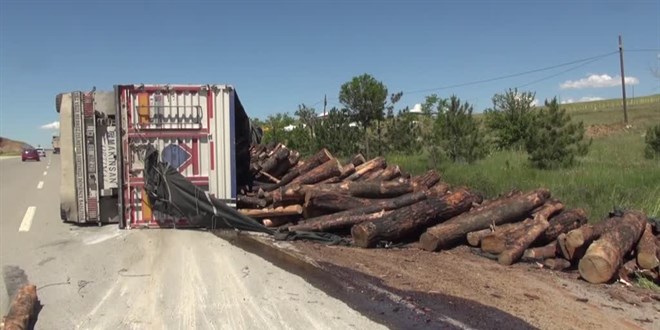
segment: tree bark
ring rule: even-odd
[[[401,175],[401,171],[399,166],[397,165],[389,165],[380,173],[379,174],[369,178],[370,180],[385,181],[389,181],[394,179],[400,176]]]
[[[499,229],[481,238],[481,249],[485,252],[493,254],[499,254],[506,250],[510,246],[513,239],[517,237],[513,234],[524,232],[530,225],[533,219],[529,218],[521,222],[505,224],[498,227]]]
[[[276,177],[280,178],[284,175],[297,164],[300,159],[300,153],[296,151],[290,151],[289,157],[284,161],[279,163],[276,169],[272,171],[272,174]]]
[[[416,236],[429,226],[433,225],[469,210],[473,203],[478,200],[477,196],[466,190],[460,190],[438,198],[432,198],[394,211],[387,216],[375,221],[365,222],[354,226],[351,230],[351,234],[356,246],[367,248],[374,247],[379,241],[399,241]]]
[[[272,175],[271,171],[275,170],[279,164],[284,162],[289,156],[290,152],[286,147],[282,146],[270,157],[261,165],[261,171]]]
[[[284,217],[279,217],[273,218],[263,219],[263,222],[264,226],[271,228],[273,227],[277,227],[293,222],[298,218],[294,216],[282,216]]]
[[[8,314],[4,318],[4,330],[21,330],[28,329],[31,320],[34,319],[39,302],[37,295],[36,285],[26,284],[19,289],[13,299],[10,305]]]
[[[659,263],[657,256],[655,237],[653,235],[652,231],[652,227],[650,223],[646,223],[643,233],[637,244],[636,252],[637,254],[636,259],[638,264],[641,269],[654,269],[658,267]]]
[[[557,241],[552,241],[552,242],[544,246],[526,249],[524,253],[522,259],[526,261],[531,261],[542,260],[550,258],[555,258],[557,255]]]
[[[446,222],[430,228],[421,236],[420,243],[425,250],[432,251],[451,248],[464,240],[467,233],[488,228],[491,224],[498,225],[517,221],[524,217],[532,210],[545,202],[550,196],[550,192],[546,189],[540,189],[523,195],[511,197],[507,201],[460,215]]]
[[[355,181],[367,173],[371,171],[377,169],[386,167],[386,160],[382,157],[377,157],[367,162],[357,166],[355,172],[346,178],[345,180],[350,181]]]
[[[483,239],[492,235],[493,234],[501,232],[506,232],[510,230],[519,223],[508,223],[500,226],[493,226],[493,228],[488,228],[468,233],[466,237],[468,244],[476,247],[481,246]]]
[[[333,192],[345,194],[356,197],[372,198],[377,199],[396,197],[413,192],[413,185],[409,182],[397,182],[399,181],[385,182],[376,181],[364,182],[346,181],[341,183],[327,184],[305,185],[290,185],[285,189],[281,188],[271,192],[273,201],[276,205],[280,205],[288,203],[304,203],[306,192],[315,191]]]
[[[368,221],[372,221],[380,219],[394,211],[388,211],[382,210],[382,211],[371,213],[354,215],[336,216],[330,219],[323,221],[309,221],[290,227],[290,230],[303,231],[310,231],[323,232],[340,230],[345,229],[357,224]]]
[[[312,230],[323,225],[321,223],[332,221],[337,218],[357,216],[374,213],[382,211],[388,211],[397,209],[417,203],[431,197],[439,197],[445,194],[447,187],[446,185],[436,185],[430,189],[400,196],[395,198],[380,200],[371,205],[313,218],[307,219],[304,224],[297,225],[291,227],[291,230]]]
[[[365,156],[360,153],[358,153],[352,158],[350,163],[351,163],[356,167],[366,162]]]
[[[239,212],[247,216],[254,218],[266,218],[286,216],[299,215],[303,213],[303,207],[299,205],[291,205],[284,207],[269,208],[261,209],[238,209]]]
[[[423,189],[428,188],[433,186],[441,180],[441,176],[437,171],[433,170],[429,170],[424,174],[420,176],[414,177],[412,180],[413,186],[417,189]]]
[[[528,228],[521,232],[516,233],[512,233],[513,239],[510,245],[499,255],[498,262],[503,265],[510,265],[518,261],[525,251],[549,226],[548,218],[553,214],[563,209],[563,204],[559,203],[548,204],[535,215]]]
[[[265,191],[272,191],[280,187],[284,187],[292,182],[296,179],[302,174],[305,174],[311,170],[325,163],[333,158],[329,151],[324,148],[317,153],[313,156],[306,160],[302,162],[298,162],[298,164],[284,175],[278,184],[269,186],[264,188]]]
[[[624,213],[622,217],[616,217],[618,220],[612,229],[603,233],[601,237],[590,245],[585,255],[579,262],[578,267],[581,277],[591,283],[603,283],[608,281],[615,275],[623,260],[623,256],[627,254],[632,249],[639,239],[647,221],[646,217],[643,213],[634,211],[629,211]]]
[[[569,232],[569,231],[580,227],[587,223],[587,216],[584,209],[572,209],[563,212],[553,217],[549,221],[549,227],[538,239],[537,243],[542,244],[547,244],[557,239],[560,234]]]
[[[310,212],[310,214],[323,214],[332,213],[361,207],[373,204],[375,200],[360,198],[334,192],[330,192],[315,190],[311,190],[306,193],[304,208],[305,208],[305,213]]]
[[[267,201],[264,199],[242,195],[238,195],[237,200],[237,206],[239,209],[242,208],[265,208],[267,205]]]
[[[565,234],[560,234],[557,239],[558,245],[564,258],[570,261],[576,261],[582,258],[587,249],[592,242],[597,239],[605,232],[614,228],[618,218],[615,217],[604,220],[594,225],[587,224],[570,231]]]
[[[378,168],[366,173],[355,181],[361,181],[361,182],[374,180],[379,176],[385,171],[385,168]]]
[[[335,176],[340,176],[342,168],[337,159],[332,159],[319,166],[303,174],[294,179],[290,184],[313,184]]]
[[[550,258],[545,260],[543,264],[547,268],[552,270],[561,271],[565,270],[571,267],[571,262],[565,259],[561,258]]]

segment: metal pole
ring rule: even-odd
[[[622,90],[623,102],[624,120],[625,124],[628,124],[627,103],[626,100],[625,80],[624,67],[623,52],[622,37],[623,36],[619,35],[619,42],[620,64],[621,74]]]

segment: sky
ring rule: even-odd
[[[490,106],[492,96],[512,88],[535,92],[539,102],[556,96],[563,103],[621,97],[618,34],[623,36],[627,96],[660,94],[660,79],[653,77],[652,70],[660,67],[660,0],[628,1],[589,0],[427,1],[404,0],[272,1],[244,1],[0,0],[0,136],[48,146],[52,135],[57,133],[56,94],[67,91],[112,90],[114,84],[229,84],[235,87],[249,116],[263,119],[278,112],[294,112],[301,103],[322,111],[324,95],[328,100],[328,107],[340,106],[337,98],[341,84],[366,72],[386,85],[390,93],[403,91],[404,95],[396,108],[411,107],[433,93],[443,97],[454,95],[473,104],[477,113]]]

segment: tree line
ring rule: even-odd
[[[556,97],[545,101],[543,106],[535,106],[535,92],[510,89],[492,96],[492,105],[481,115],[475,116],[473,106],[454,95],[444,98],[434,94],[426,96],[420,111],[411,111],[408,107],[396,109],[403,92],[390,93],[386,85],[369,74],[354,77],[341,86],[338,98],[342,107],[332,107],[324,116],[320,116],[315,108],[301,104],[292,116],[287,113],[277,113],[255,123],[264,129],[263,143],[282,143],[305,154],[310,154],[324,147],[336,155],[349,156],[361,151],[366,156],[393,154],[411,155],[425,153],[434,164],[445,161],[471,163],[483,158],[495,150],[520,150],[526,152],[531,165],[538,168],[547,169],[568,167],[576,163],[577,158],[587,154],[591,141],[585,138],[585,129],[582,122],[573,122],[570,115],[560,107]]]

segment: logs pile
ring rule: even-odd
[[[285,227],[289,230],[327,232],[350,235],[355,246],[367,248],[419,241],[421,248],[430,251],[447,250],[464,243],[479,248],[479,253],[496,260],[503,265],[510,265],[519,261],[538,262],[553,270],[564,270],[577,267],[582,277],[592,283],[603,283],[618,277],[626,279],[640,274],[657,282],[660,253],[660,237],[643,213],[628,211],[615,215],[595,225],[588,224],[586,212],[582,209],[568,209],[559,201],[552,198],[548,189],[539,189],[527,192],[513,192],[495,199],[483,201],[480,196],[463,187],[451,187],[442,181],[439,174],[432,170],[420,176],[411,176],[379,156],[367,161],[360,153],[344,164],[325,149],[306,159],[282,144],[268,146],[260,145],[251,148],[251,173],[255,179],[253,186],[242,188],[237,201],[239,212],[260,220],[268,227]]]

